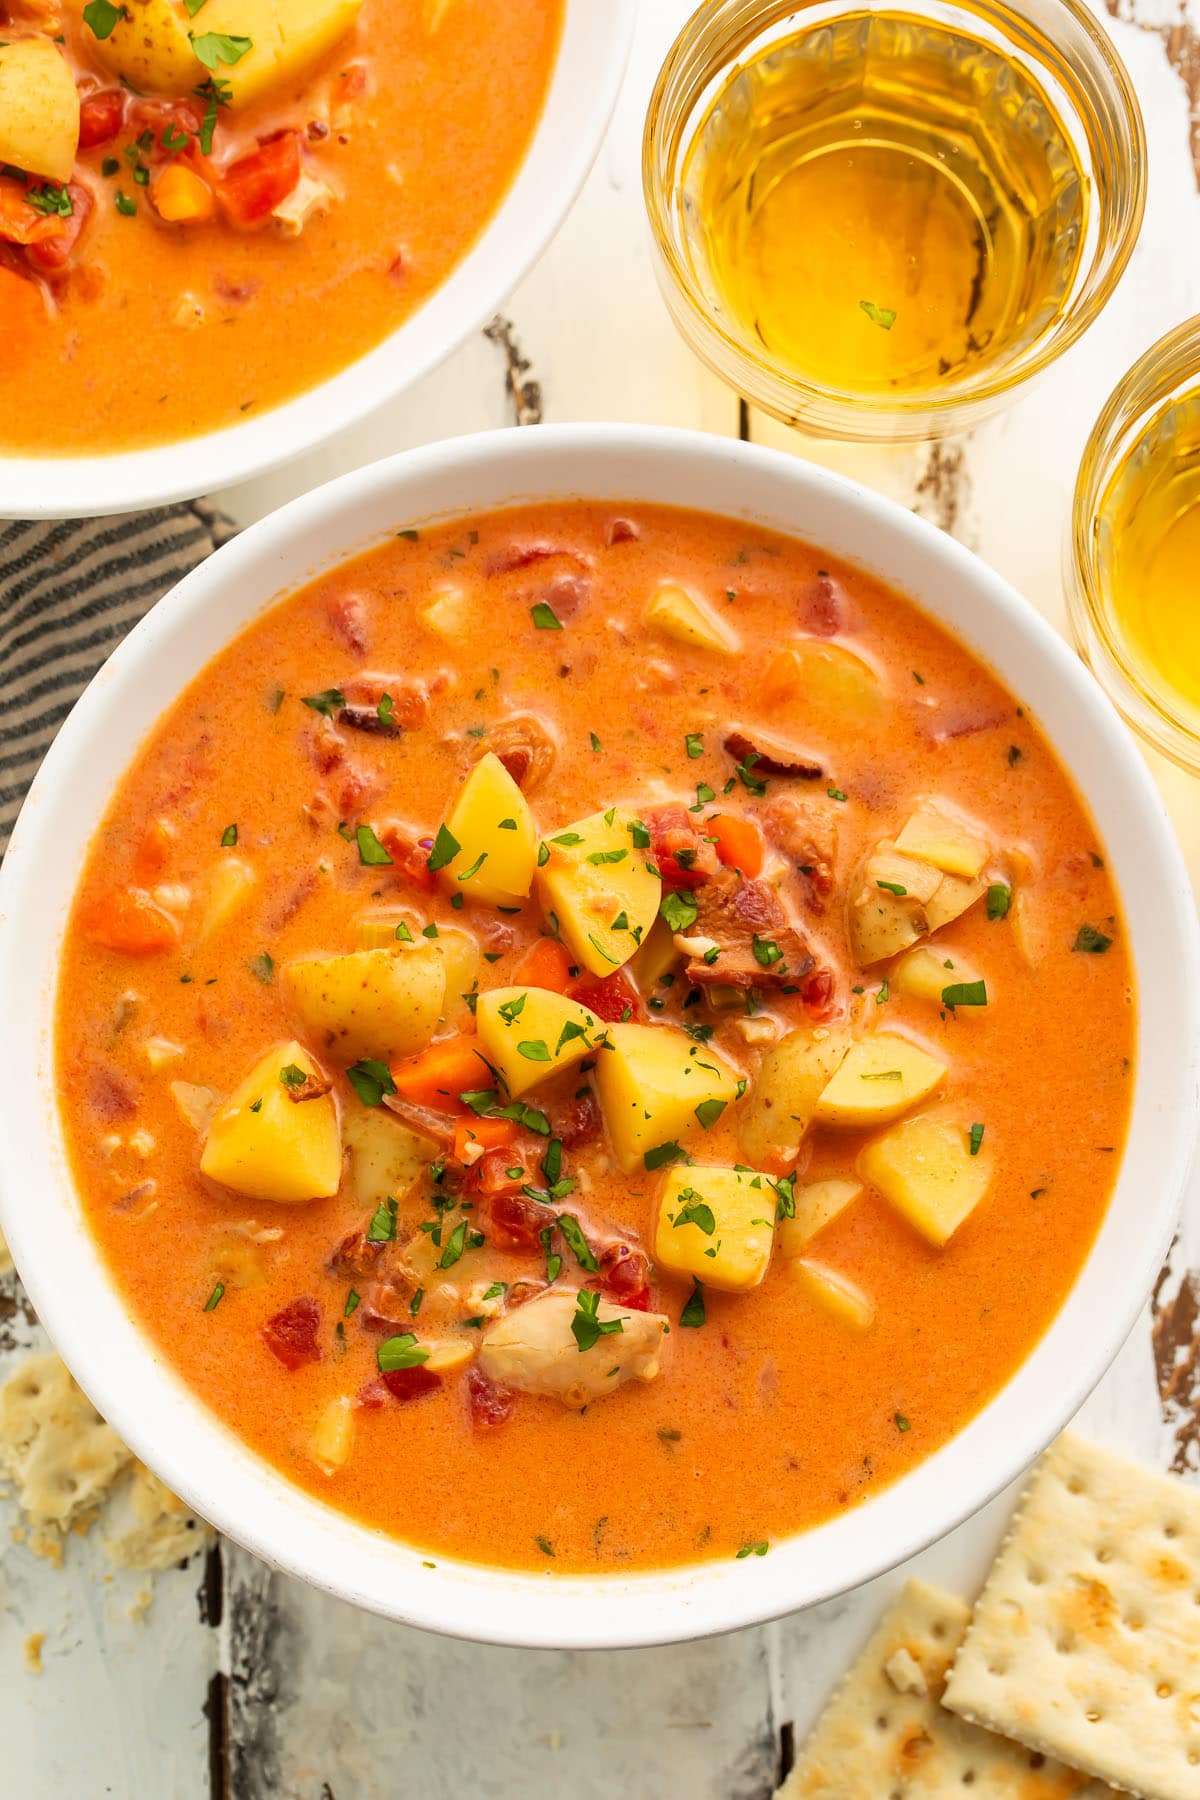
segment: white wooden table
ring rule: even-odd
[[[387,1800],[410,1793],[424,1800],[611,1800],[766,1800],[788,1755],[903,1571],[804,1616],[695,1646],[599,1655],[513,1652],[450,1643],[364,1616],[269,1571],[231,1544],[157,1580],[150,1610],[131,1619],[145,1578],[111,1575],[92,1540],[73,1541],[61,1572],[8,1543],[10,1518],[0,1515],[0,1745],[6,1790],[27,1800]],[[505,309],[548,420],[627,419],[742,433],[848,471],[901,499],[979,551],[1061,626],[1060,546],[1078,454],[1101,402],[1123,370],[1159,334],[1200,307],[1200,11],[1194,37],[1181,0],[1123,0],[1111,28],[1140,93],[1150,140],[1151,194],[1143,236],[1122,287],[1088,338],[1003,417],[964,440],[899,451],[868,451],[808,442],[751,413],[702,370],[673,331],[652,279],[639,182],[641,118],[657,66],[692,0],[642,0],[638,40],[614,124],[584,195],[553,246]],[[1178,1370],[1164,1400],[1174,1338],[1191,1349],[1200,1308],[1200,1222],[1198,1186],[1156,1304],[1162,1371],[1157,1381],[1149,1308],[1080,1422],[1161,1466],[1200,1468],[1200,1371]],[[291,468],[220,497],[242,523],[341,471],[407,446],[512,422],[502,347],[480,334],[400,403]],[[1008,1496],[917,1561],[926,1575],[971,1593],[1004,1527]],[[1154,765],[1196,874],[1200,874],[1200,808],[1188,778],[1159,762]],[[36,1336],[9,1289],[0,1289],[0,1375]],[[43,1674],[26,1672],[22,1645],[30,1633],[45,1632]]]

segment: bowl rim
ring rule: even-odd
[[[814,465],[736,440],[647,426],[568,425],[505,431],[423,447],[349,474],[263,518],[189,574],[119,646],[69,716],[34,783],[0,874],[0,990],[8,996],[11,1030],[0,1043],[0,1218],[38,1315],[84,1389],[134,1450],[203,1516],[268,1563],[387,1617],[476,1641],[535,1648],[628,1648],[696,1638],[763,1622],[854,1588],[925,1548],[979,1509],[1036,1457],[1092,1390],[1134,1324],[1169,1247],[1200,1109],[1200,933],[1180,852],[1149,773],[1107,699],[1049,624],[971,552],[890,500]],[[86,1231],[61,1157],[49,1062],[57,947],[80,856],[99,816],[89,786],[105,801],[138,742],[208,656],[171,677],[165,697],[154,693],[153,672],[192,631],[219,647],[253,616],[317,571],[292,572],[307,543],[337,545],[316,558],[327,569],[366,545],[350,537],[369,517],[368,542],[410,521],[569,495],[627,503],[639,491],[644,501],[696,506],[815,538],[788,513],[805,513],[838,543],[877,538],[896,582],[980,654],[985,641],[1008,646],[988,659],[1029,704],[1061,756],[1064,731],[1080,739],[1071,767],[1108,854],[1120,833],[1116,868],[1141,995],[1133,1119],[1113,1201],[1078,1279],[1052,1324],[1008,1382],[958,1433],[906,1475],[840,1516],[773,1545],[771,1556],[629,1575],[559,1576],[460,1562],[360,1526],[287,1482],[206,1411],[133,1322]],[[880,562],[839,549],[835,553],[875,572]],[[971,631],[957,627],[954,607],[971,611]],[[896,569],[925,570],[924,582],[902,581]],[[68,810],[81,804],[88,817],[71,825]],[[726,498],[710,505],[704,486]]]
[[[97,455],[6,453],[0,440],[0,518],[55,519],[119,514],[186,500],[281,469],[405,394],[486,323],[539,259],[569,212],[599,152],[618,98],[633,42],[637,0],[565,0],[562,32],[537,127],[505,195],[458,262],[418,308],[377,344],[319,384],[251,418],[190,438]]]

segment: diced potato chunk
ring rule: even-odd
[[[215,863],[210,876],[197,941],[201,947],[231,919],[235,912],[244,904],[257,881],[255,868],[241,857],[224,855]]]
[[[939,1008],[942,1004],[942,992],[948,985],[973,982],[980,979],[978,971],[969,961],[958,953],[950,954],[945,947],[934,948],[923,946],[912,950],[902,957],[889,977],[893,990],[927,1001]],[[964,1016],[976,1009],[963,1008]]]
[[[654,1254],[659,1265],[696,1278],[710,1286],[737,1293],[761,1285],[770,1261],[774,1237],[776,1195],[766,1175],[749,1170],[695,1166],[669,1170],[659,1203]]]
[[[853,954],[860,965],[866,967],[895,955],[915,944],[928,928],[926,912],[910,898],[897,896],[864,879],[853,893],[848,910],[849,932]]]
[[[12,165],[26,172],[62,183],[70,180],[76,159],[80,124],[80,103],[73,76],[61,49],[47,37],[27,37],[0,44],[0,165]]]
[[[945,1078],[948,1069],[942,1061],[896,1033],[879,1032],[855,1043],[819,1098],[815,1117],[824,1124],[848,1127],[872,1126],[896,1119],[935,1090]]]
[[[893,843],[882,842],[865,862],[863,877],[866,886],[893,893],[893,897],[909,899],[921,904],[930,900],[940,885],[943,876],[932,865],[904,855]],[[897,889],[903,890],[899,895],[893,892]]]
[[[899,850],[932,865],[946,874],[973,881],[979,876],[990,853],[990,846],[985,838],[941,803],[927,800],[920,803],[897,837],[896,845]]]
[[[453,585],[437,589],[426,603],[418,609],[417,616],[429,630],[449,643],[461,645],[468,640],[470,625],[470,605],[467,594],[461,586]]]
[[[792,1276],[808,1297],[840,1322],[858,1331],[868,1330],[875,1321],[875,1303],[861,1288],[842,1273],[814,1260],[800,1258],[788,1265]]]
[[[927,928],[931,933],[959,917],[980,900],[986,892],[986,883],[981,880],[969,880],[946,874],[925,909]]]
[[[595,1081],[612,1148],[625,1173],[644,1167],[645,1154],[672,1143],[682,1143],[702,1128],[695,1109],[707,1102],[731,1102],[737,1094],[737,1079],[732,1069],[708,1047],[697,1044],[683,1031],[667,1025],[649,1026],[629,1023],[608,1026],[608,1048],[598,1054]]]
[[[827,1178],[796,1188],[794,1194],[795,1216],[782,1219],[777,1227],[777,1238],[781,1255],[789,1259],[800,1255],[813,1238],[836,1218],[861,1195],[863,1188],[861,1181],[845,1178]]]
[[[739,1150],[754,1167],[780,1171],[793,1165],[822,1093],[846,1055],[851,1043],[849,1032],[842,1026],[797,1028],[766,1052],[738,1120]]]
[[[544,912],[556,918],[561,936],[575,960],[596,975],[609,975],[633,956],[655,923],[661,898],[661,880],[651,864],[649,847],[635,845],[634,836],[646,836],[629,814],[612,808],[576,822],[547,838],[548,860],[536,871],[537,893]]]
[[[675,935],[665,919],[659,915],[633,959],[631,970],[641,993],[648,998],[658,994],[662,977],[672,971],[682,958],[675,942]]]
[[[407,929],[410,937],[415,940],[421,934],[422,922],[410,908],[395,907],[360,915],[355,922],[355,935],[357,947],[362,950],[393,948],[398,941],[397,929],[402,923]]]
[[[457,1372],[471,1362],[476,1353],[477,1345],[463,1338],[430,1342],[428,1358],[423,1366],[431,1372],[441,1374]]]
[[[156,1073],[176,1062],[182,1060],[186,1053],[184,1046],[166,1038],[157,1036],[145,1039],[143,1049],[151,1072]]]
[[[807,705],[825,706],[841,715],[875,716],[885,703],[878,674],[866,661],[842,645],[826,639],[800,639],[771,661],[764,679],[764,697],[773,702],[803,699]]]
[[[602,1325],[620,1322],[621,1331],[603,1333],[587,1350],[581,1350],[572,1328],[579,1304],[576,1291],[554,1289],[508,1313],[485,1331],[478,1356],[484,1372],[496,1382],[525,1392],[552,1397],[575,1409],[612,1393],[630,1380],[651,1381],[660,1373],[660,1344],[668,1321],[664,1315],[625,1308],[601,1298],[595,1316]]]
[[[251,47],[227,62],[218,49],[215,76],[228,87],[231,106],[242,107],[270,91],[298,81],[354,25],[362,0],[207,0],[191,19],[177,0],[126,0],[123,15],[106,39],[89,40],[89,47],[98,59],[138,92],[185,96],[213,73],[196,57],[194,38],[249,39]]]
[[[324,1406],[308,1444],[308,1455],[323,1473],[331,1476],[346,1464],[352,1451],[356,1426],[354,1405],[348,1396],[332,1397]]]
[[[266,1261],[262,1245],[243,1234],[228,1232],[218,1239],[209,1258],[209,1265],[213,1280],[218,1281],[228,1289],[247,1291],[262,1287],[266,1281]]]
[[[604,1035],[605,1025],[581,1005],[560,994],[541,988],[515,986],[490,990],[479,998],[476,1010],[478,1037],[484,1055],[499,1071],[513,1100],[549,1077],[583,1059]]]
[[[740,636],[728,622],[705,600],[674,584],[665,584],[657,589],[645,608],[644,617],[646,623],[657,628],[667,635],[689,646],[704,648],[728,655],[736,654],[741,646]]]
[[[169,1090],[183,1121],[199,1132],[205,1130],[221,1104],[221,1094],[211,1087],[177,1080],[170,1083]]]
[[[201,1172],[222,1185],[253,1198],[292,1204],[335,1194],[341,1179],[342,1149],[337,1106],[332,1093],[301,1101],[291,1099],[293,1090],[281,1079],[284,1069],[298,1069],[304,1075],[320,1081],[321,1069],[300,1044],[292,1040],[268,1052],[216,1113],[209,1125],[200,1160]]]
[[[375,1108],[348,1108],[343,1118],[343,1140],[350,1153],[350,1181],[355,1198],[365,1206],[376,1206],[388,1194],[401,1201],[439,1154],[441,1148],[435,1141],[422,1135],[385,1111]]]
[[[364,1057],[384,1060],[413,1054],[428,1042],[441,1016],[445,997],[446,976],[445,961],[433,943],[399,944],[393,949],[359,951],[327,958],[302,958],[287,963],[281,972],[285,999],[301,1027],[339,1060],[352,1062]]]
[[[990,1185],[993,1169],[989,1149],[982,1142],[972,1156],[970,1134],[962,1124],[932,1113],[905,1120],[864,1148],[857,1163],[863,1177],[931,1243],[942,1247],[981,1201]]]
[[[460,848],[439,876],[444,886],[452,893],[456,891],[492,904],[517,905],[529,895],[537,860],[537,834],[527,801],[508,771],[495,755],[488,751],[472,769],[447,819],[446,828]]]

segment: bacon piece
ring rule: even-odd
[[[381,715],[377,706],[363,706],[347,704],[338,711],[338,721],[340,725],[366,733],[393,739],[400,737],[402,728],[394,713],[386,717]]]
[[[341,645],[351,654],[360,658],[366,655],[370,644],[368,599],[355,589],[333,596],[327,603],[326,612],[331,632]]]
[[[468,1407],[472,1425],[478,1431],[490,1431],[508,1422],[515,1410],[516,1396],[512,1390],[493,1381],[476,1365],[472,1364],[468,1369],[466,1381]]]
[[[566,546],[552,543],[546,540],[535,540],[522,544],[512,544],[506,549],[493,552],[483,560],[483,571],[488,576],[494,576],[525,568],[541,561],[557,557],[568,558],[581,567],[588,567],[588,559],[580,553]]]
[[[308,1295],[294,1300],[264,1324],[260,1334],[268,1348],[289,1371],[321,1359],[321,1350],[317,1340],[321,1324],[321,1312],[317,1301]]]
[[[606,1023],[616,1023],[626,1021],[644,1021],[645,1013],[640,997],[623,971],[602,977],[586,976],[572,983],[571,997]]]
[[[520,789],[528,794],[539,787],[552,770],[557,752],[555,743],[546,727],[533,714],[521,713],[500,721],[480,743],[480,754],[494,753]]]
[[[380,1380],[393,1398],[402,1402],[411,1401],[442,1386],[442,1376],[436,1372],[428,1369],[423,1364],[381,1373]]]
[[[843,630],[847,624],[849,609],[849,598],[843,585],[825,571],[819,571],[810,586],[801,597],[797,607],[798,618],[803,627],[814,636],[831,637]]]
[[[598,1285],[600,1290],[615,1303],[640,1311],[650,1311],[649,1263],[646,1257],[626,1243],[622,1242],[611,1246],[602,1252],[598,1259],[599,1265]]]
[[[399,1272],[399,1251],[395,1240],[371,1241],[364,1229],[350,1233],[341,1241],[329,1258],[326,1266],[331,1273],[346,1280],[379,1280]]]
[[[487,1234],[490,1242],[498,1248],[522,1251],[534,1251],[540,1248],[540,1231],[556,1224],[558,1215],[553,1208],[519,1193],[515,1194],[498,1194],[489,1198],[486,1209],[491,1228]]]
[[[590,574],[563,571],[553,575],[542,587],[525,595],[526,602],[531,606],[539,603],[548,605],[561,622],[570,622],[582,613],[591,597],[592,581]]]
[[[430,872],[427,865],[431,839],[423,845],[418,841],[417,829],[394,821],[384,821],[377,828],[378,835],[392,858],[393,873],[402,885],[431,894],[436,888],[436,876]]]
[[[775,735],[755,729],[753,736],[742,727],[734,727],[725,736],[723,749],[740,763],[749,763],[749,770],[755,776],[769,775],[810,780],[820,779],[824,772],[822,765],[798,747]]]
[[[595,1139],[600,1134],[601,1124],[599,1108],[590,1088],[585,1088],[565,1102],[550,1102],[545,1107],[551,1128],[551,1136],[559,1139],[565,1149],[571,1150]]]
[[[805,1009],[814,1020],[822,1022],[832,1017],[839,1009],[836,992],[836,983],[833,971],[826,967],[819,967],[806,976],[800,985],[800,998]]]
[[[317,715],[310,727],[307,739],[307,746],[312,760],[320,773],[327,774],[344,760],[346,748],[345,741],[333,721],[325,715]]]
[[[648,810],[644,821],[651,835],[651,857],[662,878],[664,890],[696,889],[718,872],[719,865],[714,847],[708,843],[683,803],[671,803]]]
[[[323,1097],[331,1091],[333,1083],[331,1079],[326,1077],[317,1077],[311,1074],[306,1074],[303,1082],[293,1087],[289,1086],[286,1090],[289,1098],[294,1103],[301,1103]]]
[[[768,838],[788,859],[805,882],[809,906],[817,913],[825,911],[825,902],[834,891],[837,850],[836,803],[797,798],[792,795],[780,795],[762,809],[761,819]]]
[[[378,711],[379,704],[386,694],[391,701],[391,717],[401,729],[414,730],[424,725],[428,720],[432,692],[440,692],[450,684],[443,672],[430,683],[387,672],[366,672],[344,683],[343,688],[348,704]]]
[[[471,1182],[480,1193],[489,1196],[518,1194],[523,1186],[537,1182],[537,1158],[526,1158],[514,1147],[487,1150],[479,1159],[471,1172]]]
[[[134,1117],[138,1109],[138,1093],[132,1082],[113,1067],[102,1063],[93,1068],[88,1077],[88,1097],[93,1111],[100,1122],[108,1126]]]
[[[408,1100],[397,1094],[384,1094],[382,1104],[397,1117],[415,1131],[426,1136],[448,1149],[453,1142],[456,1119],[453,1115]]]
[[[774,887],[764,880],[743,878],[733,871],[726,871],[697,891],[698,916],[688,935],[708,937],[720,947],[720,953],[711,965],[697,956],[686,965],[686,978],[697,985],[721,985],[742,988],[798,984],[813,970],[815,962],[807,944],[787,914]],[[761,945],[774,945],[781,954],[777,959],[761,961],[755,953],[755,940]]]

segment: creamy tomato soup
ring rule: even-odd
[[[0,450],[91,453],[171,441],[240,421],[321,382],[374,346],[434,293],[496,211],[531,141],[552,72],[563,15],[556,0],[201,0],[129,0],[123,9],[104,0],[0,0]]]
[[[99,828],[68,927],[58,1013],[58,1091],[86,1218],[133,1313],[186,1381],[256,1452],[329,1504],[429,1550],[506,1565],[594,1571],[752,1554],[861,1500],[943,1444],[1008,1378],[1062,1305],[1106,1209],[1130,1111],[1134,1000],[1117,899],[1088,815],[1033,718],[962,646],[888,587],[752,524],[630,503],[545,505],[408,530],[266,611],[202,672],[149,736]]]

